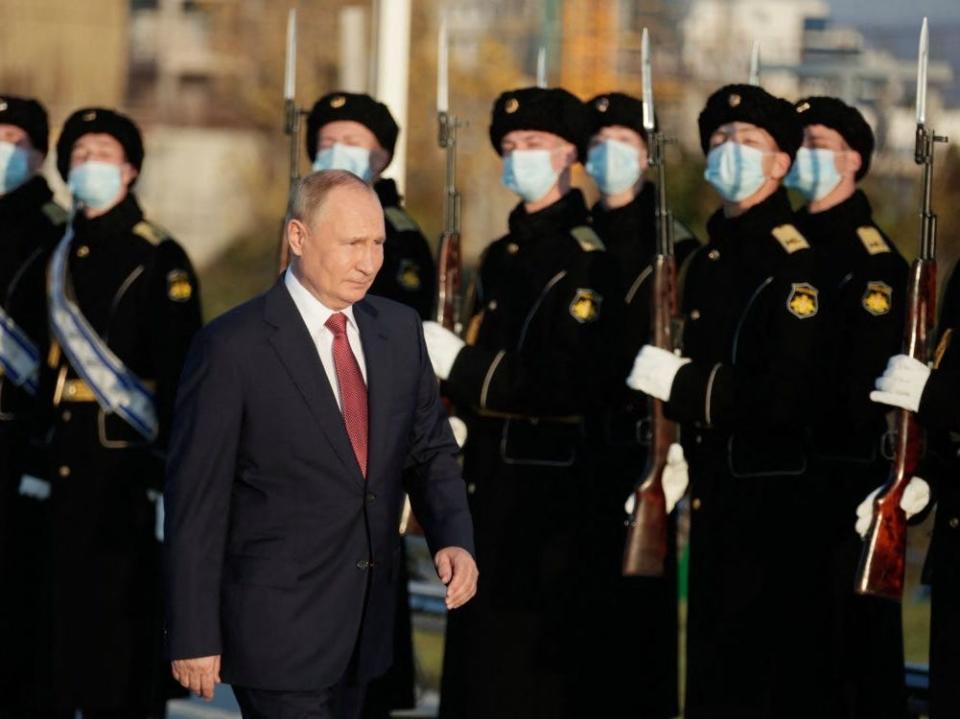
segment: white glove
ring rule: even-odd
[[[897,355],[890,358],[883,375],[875,381],[876,390],[870,393],[870,399],[875,402],[886,404],[916,412],[918,411],[922,394],[931,370],[926,364],[906,355]]]
[[[425,321],[423,325],[424,336],[431,363],[437,377],[442,380],[446,380],[449,376],[456,358],[460,351],[466,343],[454,333],[433,321]]]
[[[146,493],[148,500],[154,504],[155,510],[155,525],[154,530],[156,540],[162,544],[164,540],[164,523],[165,513],[164,502],[162,493],[152,489],[148,489]]]
[[[931,495],[929,484],[923,479],[919,477],[912,477],[908,483],[901,498],[900,507],[904,510],[907,520],[921,511],[928,505]],[[856,531],[864,539],[873,520],[873,502],[883,487],[879,487],[868,495],[856,510],[857,520],[855,526]]]
[[[459,447],[463,447],[466,441],[468,433],[467,426],[463,420],[456,416],[452,417],[449,417],[449,423],[455,439]]]
[[[643,392],[651,396],[664,401],[669,401],[672,385],[676,375],[682,366],[690,362],[689,358],[681,357],[667,350],[650,345],[645,345],[637,355],[631,372],[626,381],[627,385],[632,389]]]
[[[667,463],[662,476],[662,484],[666,501],[666,514],[672,512],[676,505],[686,492],[689,483],[688,472],[688,465],[685,459],[682,447],[679,443],[672,443],[668,451]],[[624,507],[627,514],[632,516],[635,508],[636,500],[636,493],[632,492],[627,499]]]
[[[21,496],[29,497],[39,501],[43,501],[49,498],[51,490],[50,483],[47,481],[25,473],[21,478],[18,491]]]

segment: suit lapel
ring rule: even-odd
[[[379,321],[377,311],[369,302],[363,300],[354,305],[354,316],[358,326],[363,349],[367,375],[368,401],[368,482],[372,480],[383,466],[386,447],[388,412],[392,374],[386,327]]]
[[[346,431],[342,415],[328,381],[314,343],[301,316],[281,279],[267,295],[265,319],[277,329],[270,338],[270,342],[293,382],[299,391],[340,461],[355,480],[362,482],[362,476]]]

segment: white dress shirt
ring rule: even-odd
[[[308,329],[310,335],[313,340],[330,385],[338,405],[342,409],[340,394],[332,348],[334,334],[325,324],[329,317],[337,312],[325,306],[305,288],[289,268],[285,271],[284,283]],[[357,361],[365,383],[368,381],[364,355],[358,327],[355,320],[352,305],[340,311],[347,317],[347,336],[350,346]]]

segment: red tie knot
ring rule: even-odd
[[[345,314],[338,312],[331,315],[324,325],[333,333],[335,337],[344,335],[346,331],[347,318]]]

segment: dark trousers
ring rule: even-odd
[[[365,687],[342,683],[324,690],[308,691],[276,691],[245,688],[236,686],[232,687],[241,711],[243,719],[358,719],[363,702]]]

